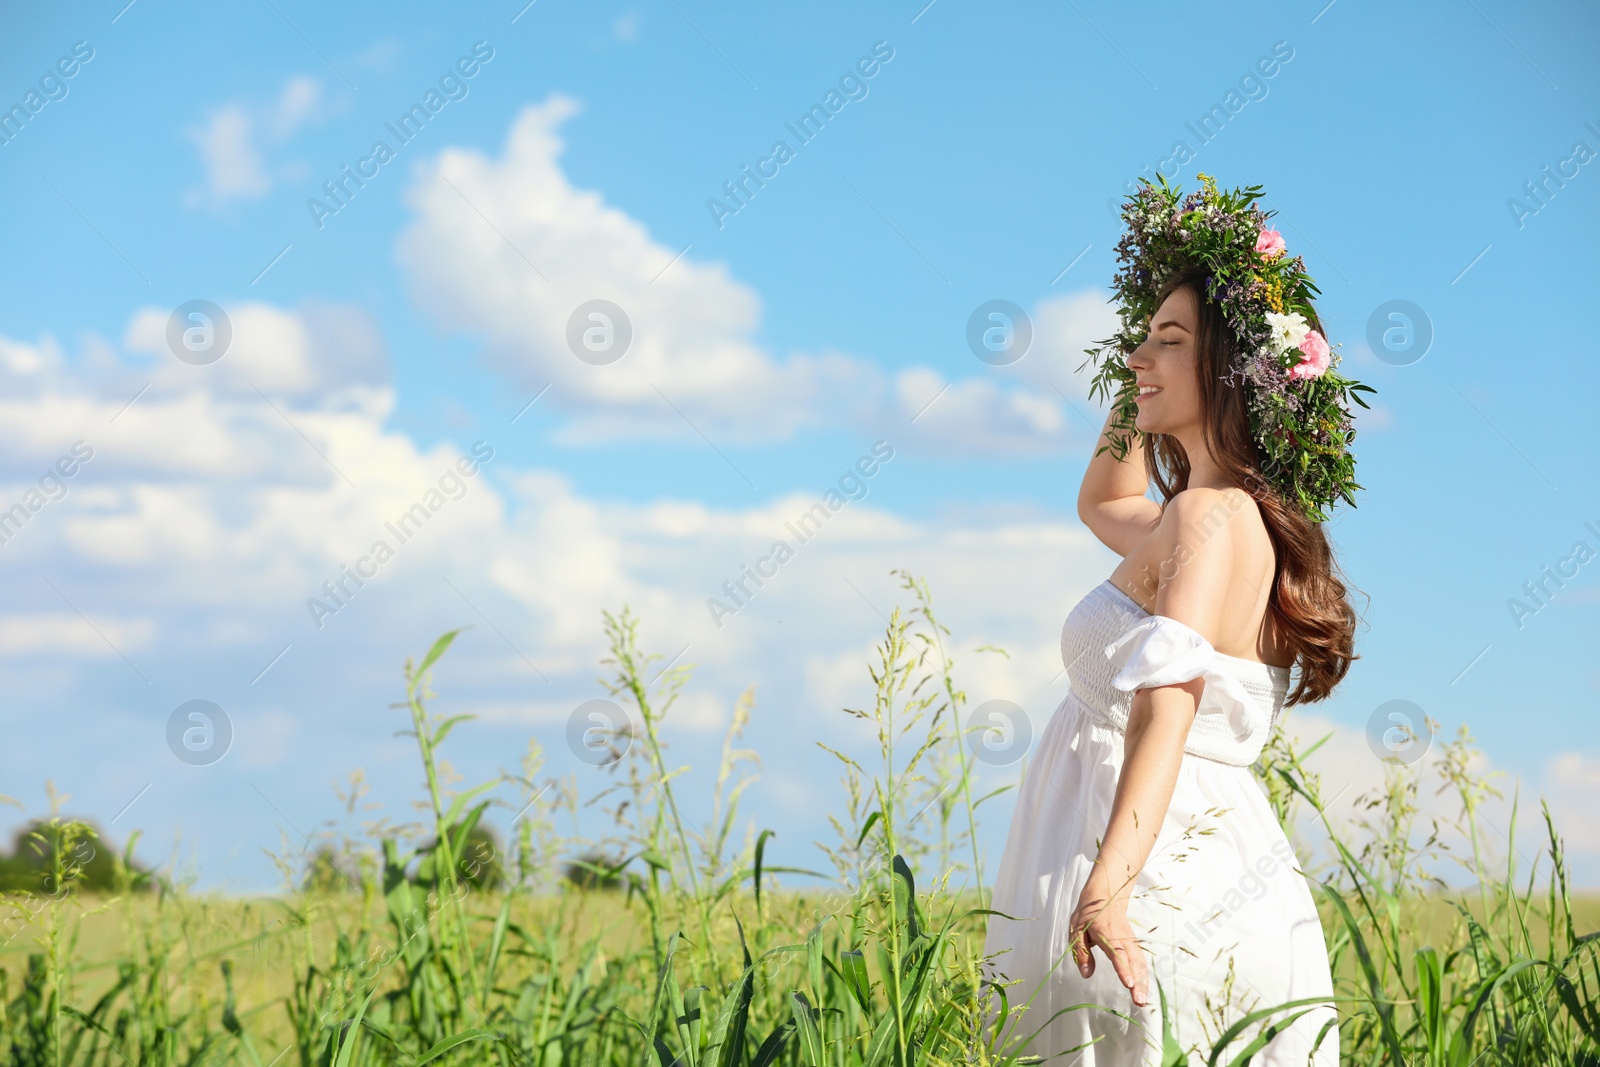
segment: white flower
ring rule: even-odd
[[[1277,353],[1281,353],[1297,347],[1304,341],[1310,330],[1309,324],[1302,314],[1295,312],[1286,315],[1268,311],[1266,318]]]

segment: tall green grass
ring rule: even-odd
[[[415,742],[422,776],[421,824],[322,838],[308,865],[286,850],[281,862],[291,884],[271,899],[221,899],[133,866],[132,845],[113,859],[110,893],[84,891],[83,873],[97,855],[93,828],[54,812],[34,828],[42,872],[35,890],[5,895],[0,1033],[5,1062],[24,1066],[246,1064],[252,1067],[455,1064],[752,1067],[781,1064],[848,1067],[1029,1062],[995,1054],[986,1020],[1013,1018],[1028,1032],[1043,1025],[981,971],[986,902],[977,838],[981,808],[1001,792],[975,773],[956,664],[925,583],[897,570],[912,607],[894,610],[870,668],[871,704],[845,712],[872,729],[875,753],[834,752],[840,771],[834,841],[817,843],[827,871],[775,865],[772,830],[740,830],[739,807],[759,759],[738,745],[756,707],[752,691],[739,697],[722,750],[705,826],[690,825],[679,807],[687,769],[670,759],[671,709],[691,671],[684,665],[652,673],[632,613],[604,614],[609,694],[628,709],[631,724],[605,740],[619,753],[598,796],[581,797],[573,779],[543,778],[543,753],[532,743],[518,773],[458,788],[442,756],[467,717],[432,713],[429,674],[458,635],[448,632],[404,671],[405,700],[396,707]],[[1475,1067],[1496,1064],[1593,1065],[1600,1021],[1592,905],[1580,919],[1569,893],[1561,839],[1544,808],[1546,835],[1529,870],[1491,869],[1481,823],[1490,784],[1472,773],[1473,746],[1464,732],[1427,765],[1389,767],[1384,789],[1357,802],[1365,820],[1343,827],[1327,814],[1320,781],[1280,730],[1255,769],[1280,819],[1318,818],[1331,862],[1318,873],[1346,1063]],[[1245,1016],[1210,1049],[1157,1049],[1159,1063],[1248,1064],[1268,1034],[1305,1005],[1288,1005]],[[588,804],[610,813],[613,832],[594,842],[559,833],[555,826]],[[1437,784],[1459,802],[1456,825],[1419,826],[1419,790]],[[516,811],[509,840],[493,853],[482,820],[494,802]],[[1459,862],[1471,888],[1451,892],[1436,873],[1440,863]],[[780,890],[779,875],[813,881],[810,891]],[[346,799],[355,812],[359,778]]]

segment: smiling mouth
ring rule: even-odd
[[[1142,386],[1137,389],[1135,399],[1136,403],[1145,399],[1161,391],[1160,387],[1148,386]]]

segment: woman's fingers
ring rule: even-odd
[[[1129,947],[1125,954],[1126,966],[1126,973],[1119,969],[1119,973],[1124,979],[1124,983],[1129,988],[1134,1004],[1141,1007],[1149,1003],[1146,961],[1143,948],[1131,939],[1126,943]]]
[[[1093,924],[1090,928],[1090,938],[1105,952],[1122,984],[1129,990],[1135,1005],[1142,1006],[1148,1003],[1145,960],[1143,950],[1125,921],[1113,921],[1103,924]]]
[[[1071,955],[1082,976],[1087,979],[1094,974],[1096,963],[1092,949],[1098,946],[1111,963],[1120,982],[1129,990],[1135,1005],[1142,1007],[1149,1003],[1149,987],[1147,963],[1143,949],[1139,944],[1124,914],[1115,908],[1108,908],[1105,899],[1081,900],[1069,924]]]
[[[1081,975],[1086,978],[1092,975],[1094,968],[1094,961],[1089,945],[1087,925],[1075,917],[1069,931],[1071,942],[1071,955]]]
[[[1119,980],[1132,991],[1134,987],[1134,967],[1128,947],[1132,940],[1114,936],[1108,942],[1106,949]]]

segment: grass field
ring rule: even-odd
[[[956,728],[966,702],[925,584],[899,571],[915,606],[894,612],[872,665],[873,706],[845,711],[875,725],[879,746],[870,763],[838,752],[842,776],[823,892],[780,891],[762,831],[734,837],[750,756],[737,746],[752,705],[741,697],[722,751],[709,826],[684,826],[660,734],[687,671],[664,670],[652,689],[631,614],[606,615],[612,695],[629,710],[635,732],[612,735],[614,784],[600,800],[617,817],[617,837],[600,843],[563,840],[552,829],[572,790],[540,788],[540,753],[531,748],[520,778],[451,791],[441,782],[440,751],[460,722],[431,715],[426,676],[455,636],[450,633],[405,670],[410,718],[427,787],[428,824],[372,840],[327,840],[309,870],[284,869],[299,888],[272,898],[217,898],[94,851],[91,828],[56,816],[38,826],[38,888],[5,895],[0,1031],[7,1062],[21,1065],[272,1064],[743,1065],[998,1064],[981,1021],[1001,1005],[994,987],[980,981],[984,901],[949,889],[971,875],[980,807],[966,738]],[[1321,873],[1320,903],[1334,967],[1344,1063],[1478,1067],[1493,1064],[1594,1064],[1600,1017],[1595,952],[1600,900],[1568,895],[1559,835],[1545,812],[1548,839],[1524,885],[1485,867],[1476,815],[1489,787],[1471,774],[1471,738],[1462,732],[1428,773],[1395,764],[1356,833],[1320,820],[1335,861]],[[1255,769],[1281,819],[1322,812],[1321,785],[1279,733]],[[1232,1019],[1211,1048],[1153,1050],[1154,1063],[1244,1063],[1300,1004]],[[1416,796],[1441,786],[1459,801],[1458,857],[1478,879],[1470,890],[1447,891],[1427,876],[1442,846],[1438,827],[1420,827]],[[477,825],[494,789],[521,791],[528,807],[511,842],[498,844]],[[104,888],[89,889],[89,855],[105,866]],[[554,857],[587,857],[561,876]]]

